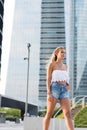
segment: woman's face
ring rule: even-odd
[[[66,51],[65,53],[65,49],[60,49],[58,53],[57,54],[57,58],[60,59],[64,59]]]

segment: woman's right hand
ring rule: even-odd
[[[50,94],[47,95],[47,100],[51,101],[49,102],[53,101],[53,96]]]

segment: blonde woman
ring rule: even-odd
[[[74,130],[74,129],[71,116],[70,104],[68,92],[68,89],[70,89],[69,83],[69,79],[67,71],[67,65],[65,64],[63,64],[63,60],[65,56],[65,48],[63,47],[59,47],[54,50],[51,58],[47,68],[47,78],[46,82],[47,88],[47,112],[44,119],[43,126],[43,130],[48,130],[50,122],[50,120],[52,116],[56,103],[59,101],[65,118],[66,124],[68,130]]]

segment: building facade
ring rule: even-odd
[[[5,32],[3,40],[4,40],[3,48],[4,46],[4,48],[2,52],[3,53],[2,60],[2,74],[1,72],[2,79],[1,84],[2,82],[3,94],[6,96],[16,99],[20,101],[24,101],[26,100],[26,96],[27,78],[27,68],[28,64],[27,60],[24,60],[24,58],[26,59],[28,58],[28,54],[27,43],[30,43],[31,45],[30,50],[29,69],[29,73],[28,100],[29,103],[37,105],[38,103],[38,92],[39,68],[39,58],[40,34],[40,0],[34,0],[30,1],[26,0],[11,0],[13,1],[7,0],[5,3],[5,15],[3,32]],[[35,18],[38,17],[38,19]]]
[[[50,57],[54,49],[59,46],[65,46],[65,23],[64,6],[64,0],[53,0],[55,1],[49,0],[42,0],[41,9],[41,29],[40,46],[40,67],[39,78],[40,76],[39,83],[39,103],[41,103],[42,101],[42,106],[44,102],[45,105],[46,99],[46,94],[47,96],[46,91],[46,67]]]
[[[82,95],[87,95],[87,68],[86,70],[87,66],[87,54],[86,56],[87,50],[87,39],[86,35],[87,31],[87,23],[86,25],[87,17],[86,15],[87,11],[87,2],[86,0],[82,1],[84,0],[70,0],[72,1],[67,0],[69,1],[69,5],[68,6],[70,7],[68,11],[69,12],[71,12],[67,14],[67,16],[69,19],[70,20],[69,25],[70,30],[71,31],[67,32],[69,38],[70,38],[69,42],[70,40],[69,47],[69,66],[70,82],[71,86],[73,86],[72,89],[72,98],[79,95],[79,96]]]
[[[75,64],[76,66],[76,72],[78,74],[74,77],[76,77],[76,81],[78,82],[75,82],[76,86],[76,90],[75,94],[78,95],[87,95],[87,35],[86,37],[87,31],[87,23],[86,25],[87,19],[87,2],[86,0],[82,1],[84,0],[74,0],[74,23],[75,21],[74,28],[75,28],[74,35],[75,35],[74,37],[75,43],[74,41],[75,46],[75,50],[74,53],[75,51],[74,55],[77,55],[76,60],[78,62],[74,62],[77,64]]]
[[[3,33],[3,21],[4,9],[4,0],[0,0],[0,81],[1,79],[1,59],[2,49],[2,45]]]
[[[42,8],[41,23],[41,34],[40,60],[40,71],[39,90],[39,100],[44,101],[46,100],[46,66],[49,60],[49,58],[54,48],[61,45],[66,46],[68,63],[69,68],[70,82],[71,87],[70,94],[70,98],[72,98],[79,95],[87,95],[87,51],[87,36],[86,38],[87,30],[87,23],[86,25],[87,18],[86,13],[87,15],[87,1],[85,0],[84,1],[82,0],[58,0],[53,1],[49,0],[47,1],[43,0],[41,8]]]

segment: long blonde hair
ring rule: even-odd
[[[55,62],[57,60],[57,56],[58,52],[62,49],[66,49],[62,46],[58,47],[57,47],[53,52],[50,59],[49,63]]]
[[[62,49],[66,50],[65,49],[63,46],[59,46],[61,47],[58,47],[54,50],[48,63],[46,67],[48,70],[48,68],[51,62],[52,63],[57,61],[57,55],[60,50]]]

